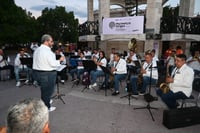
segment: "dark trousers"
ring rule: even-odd
[[[161,98],[163,102],[167,105],[169,109],[173,109],[177,108],[176,100],[181,99],[186,99],[187,97],[184,93],[180,92],[174,93],[170,90],[168,93],[163,93],[161,89],[159,89],[158,88],[157,93]]]
[[[49,108],[51,107],[50,103],[50,99],[54,92],[56,83],[57,72],[55,71],[35,71],[35,76],[37,80],[39,87],[40,85],[41,93],[41,98],[44,102],[47,107]]]

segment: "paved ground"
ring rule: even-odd
[[[135,110],[132,108],[146,106],[146,102],[145,102],[143,97],[140,97],[136,100],[131,98],[131,106],[128,105],[128,98],[120,99],[121,96],[127,94],[122,88],[121,91],[120,96],[115,97],[111,96],[111,92],[108,90],[108,96],[104,96],[104,91],[100,91],[96,92],[92,90],[85,90],[84,92],[80,92],[83,87],[82,85],[74,86],[72,89],[72,84],[69,80],[63,85],[59,83],[60,92],[66,95],[62,97],[66,104],[63,104],[61,100],[55,98],[52,105],[57,107],[56,111],[50,113],[50,127],[52,133],[117,133],[180,133],[198,133],[200,129],[200,125],[196,125],[188,127],[175,129],[168,129],[162,125],[162,116],[163,110],[167,108],[160,100],[154,101],[151,105],[154,107],[158,107],[158,110],[151,110],[156,121],[153,121],[147,109],[139,110]],[[14,79],[9,81],[0,81],[0,125],[5,125],[6,112],[9,106],[13,104],[17,101],[30,97],[40,97],[40,92],[38,87],[36,88],[33,86],[26,85],[19,88],[15,87],[15,83]],[[153,94],[154,96],[154,90],[152,89]]]

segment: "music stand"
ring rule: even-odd
[[[90,75],[90,71],[92,70],[96,70],[97,66],[94,62],[93,60],[83,60],[83,65],[85,70],[86,69]],[[85,89],[89,89],[89,85],[85,85],[85,86],[81,91],[82,93]],[[96,91],[94,88],[92,89],[95,91]]]
[[[150,103],[154,101],[155,101],[155,96],[154,98],[151,94],[151,84],[152,74],[152,70],[153,68],[157,68],[158,67],[152,67],[152,65],[148,68],[150,68],[150,73],[149,88],[149,92],[148,93],[144,95],[144,98],[147,103],[147,106],[143,107],[135,108],[133,109],[148,109],[149,112],[151,116],[153,121],[155,121],[153,115],[151,111],[151,109],[156,109],[156,110],[159,108],[151,107]]]
[[[130,107],[130,102],[131,98],[138,99],[136,97],[132,96],[132,92],[130,80],[131,75],[132,71],[131,69],[128,75],[127,84],[127,90],[128,94],[120,97],[121,98],[128,98],[129,104]]]
[[[20,60],[22,65],[26,65],[28,67],[27,70],[28,75],[29,79],[27,80],[31,81],[30,73],[29,69],[32,69],[33,59],[32,57],[27,57],[29,58],[20,58]],[[24,68],[25,67],[21,68],[24,69]],[[29,85],[31,85],[30,82]]]
[[[57,94],[51,98],[58,99],[60,99],[63,103],[64,105],[65,103],[63,99],[62,96],[65,96],[65,94],[61,94],[60,91],[59,87],[59,83],[58,74],[56,78],[57,90]],[[59,72],[63,70],[66,66],[67,65],[62,65],[58,67],[56,71]]]
[[[107,96],[107,89],[110,89],[106,87],[108,87],[108,82],[107,75],[112,75],[111,71],[106,67],[102,66],[100,66],[104,73],[105,79],[104,78],[105,88],[105,96]]]

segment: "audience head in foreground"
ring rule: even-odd
[[[42,100],[33,99],[29,98],[31,99],[26,99],[17,103],[9,108],[7,118],[7,133],[50,133],[48,121],[49,121],[49,113],[48,109],[45,105]]]

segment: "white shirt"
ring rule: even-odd
[[[176,70],[176,68],[172,71],[172,74],[175,73],[175,69],[176,71],[176,73],[174,77],[174,82],[169,84],[170,90],[174,92],[175,93],[179,92],[179,91],[183,92],[188,98],[191,95],[192,91],[192,87],[194,76],[194,70],[193,72],[192,68],[189,67],[185,64],[179,69]]]
[[[131,62],[126,65],[135,66],[135,63],[132,61],[137,61],[138,60],[136,54],[134,54],[131,58]],[[130,55],[128,56],[126,56],[125,59],[126,61],[128,59]]]
[[[117,63],[115,60],[114,65],[114,66],[116,69],[117,70],[112,73],[116,74],[126,74],[127,72],[126,61],[125,60],[120,58],[120,59]]]
[[[4,59],[2,55],[0,55],[0,67],[3,67],[8,65],[8,61]]]
[[[59,60],[56,60],[56,58],[55,54],[51,51],[50,47],[47,46],[42,44],[38,49],[37,48],[33,55],[33,68],[34,70],[49,71],[56,70],[58,66],[59,67],[61,65]]]
[[[66,57],[64,60],[64,61],[61,62],[62,65],[66,65]],[[59,52],[59,55],[65,57],[64,55],[63,52]]]
[[[34,51],[39,47],[37,43],[33,44],[35,43],[32,43],[30,48]]]
[[[154,62],[159,61],[158,57],[156,56],[155,56],[153,57],[153,61],[156,61]]]
[[[14,61],[14,66],[16,66],[20,68],[27,68],[27,65],[22,65],[21,62],[20,58],[28,58],[31,56],[27,53],[23,53],[25,54],[22,56],[18,53]]]
[[[191,61],[192,62],[188,63],[188,66],[195,70],[196,70],[200,71],[200,63],[197,59],[193,59],[193,57],[189,57],[191,58],[188,58],[187,62]]]
[[[91,56],[92,55],[91,51],[84,51],[84,55],[87,56]]]
[[[101,59],[100,62],[102,63],[101,67],[102,66],[106,67],[107,63],[107,62],[106,58]],[[97,70],[102,70],[100,66],[98,66],[97,65]]]
[[[147,72],[142,75],[145,76],[150,77],[151,75],[151,70],[152,72],[152,78],[154,79],[158,79],[158,75],[157,62],[155,61],[151,61],[153,62],[149,64],[146,62],[144,62],[143,67],[143,69],[147,70],[145,71]]]

